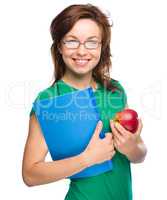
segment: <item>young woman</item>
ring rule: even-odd
[[[22,172],[24,181],[26,185],[31,186],[39,185],[49,183],[63,179],[81,171],[90,166],[112,159],[113,163],[113,169],[107,172],[94,176],[86,178],[72,179],[70,183],[69,190],[64,200],[132,200],[132,185],[130,163],[138,163],[144,160],[146,153],[146,147],[140,135],[142,128],[142,123],[139,119],[139,125],[135,135],[131,133],[118,124],[114,124],[111,120],[117,112],[123,110],[127,105],[127,98],[124,90],[120,83],[110,77],[111,59],[110,47],[111,27],[106,15],[100,9],[95,6],[89,4],[87,5],[73,5],[68,7],[54,18],[51,24],[51,34],[53,41],[51,51],[55,69],[54,75],[55,77],[54,83],[48,88],[39,93],[37,98],[42,99],[86,88],[90,85],[93,89],[101,115],[102,122],[98,123],[91,139],[88,145],[84,151],[78,155],[66,159],[49,162],[44,161],[48,150],[33,110],[32,108],[30,115],[29,132],[25,147]],[[99,139],[99,134],[103,127],[107,130],[105,139]]]

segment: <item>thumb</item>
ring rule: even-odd
[[[93,135],[92,138],[93,139],[99,139],[99,136],[103,126],[103,124],[101,120],[98,122]]]

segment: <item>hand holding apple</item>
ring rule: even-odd
[[[138,119],[138,116],[136,112],[131,109],[125,109],[124,111],[117,113],[115,118],[113,119],[115,120],[110,120],[110,125],[111,127],[114,140],[114,145],[117,150],[121,153],[127,156],[132,152],[134,152],[138,145],[141,140],[140,134],[143,126],[142,123],[141,119]]]

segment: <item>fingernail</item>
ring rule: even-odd
[[[102,125],[102,121],[100,120],[98,123],[99,126]]]
[[[115,122],[115,126],[118,126],[120,124],[117,122]]]
[[[115,126],[114,125],[113,121],[111,122],[110,123],[111,127]]]

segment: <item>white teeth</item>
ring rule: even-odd
[[[83,65],[87,64],[88,63],[88,59],[75,59],[76,64]]]

